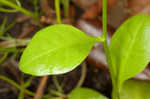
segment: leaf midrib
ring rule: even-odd
[[[55,51],[59,49],[60,49],[71,46],[75,45],[80,44],[83,42],[83,45],[87,43],[89,43],[87,44],[93,43],[93,44],[97,42],[93,40],[88,39],[90,40],[84,40],[81,42],[82,41],[74,43],[69,43],[65,45],[55,48],[51,50],[48,50],[41,54],[37,56],[32,59],[30,60],[32,61],[27,62],[24,66],[28,65],[29,64],[40,57],[44,56],[45,55]]]

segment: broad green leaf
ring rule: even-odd
[[[76,88],[78,89],[74,89],[68,96],[68,99],[109,99],[107,98],[101,94],[96,91],[93,90],[88,88]]]
[[[72,70],[80,64],[88,55],[92,47],[95,43],[100,41],[100,38],[98,37],[93,37],[89,36],[82,32],[78,29],[69,25],[59,24],[57,25],[50,26],[48,27],[43,29],[36,34],[31,41],[23,53],[23,54],[20,61],[20,68],[23,72],[34,75],[39,76],[53,74],[60,74],[68,72]]]
[[[143,70],[150,60],[150,41],[149,43],[150,37],[150,16],[142,14],[140,14],[129,19],[118,29],[112,38],[110,46],[110,51],[112,60],[113,70],[112,70],[114,73],[117,80],[118,86],[121,87],[123,82],[128,79],[134,76],[139,73]]]
[[[149,95],[150,87],[150,82],[146,81],[131,80],[127,81],[124,83],[124,84],[122,89],[120,93],[120,99],[150,99],[150,93]]]

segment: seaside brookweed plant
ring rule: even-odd
[[[106,55],[107,62],[109,66],[110,73],[112,80],[113,89],[112,98],[115,99],[128,99],[128,96],[122,95],[122,92],[125,92],[123,88],[128,89],[128,87],[124,87],[124,83],[126,81],[142,71],[146,66],[150,60],[150,45],[149,41],[150,35],[150,16],[143,14],[136,15],[124,22],[118,29],[113,36],[109,48],[107,42],[107,22],[106,17],[107,19],[106,8],[107,0],[103,0],[103,37],[95,37],[89,36],[75,27],[69,25],[61,24],[53,25],[45,28],[36,33],[23,53],[21,57],[20,64],[20,69],[25,73],[37,76],[51,75],[62,74],[70,71],[77,67],[88,55],[92,47],[95,43],[102,42],[104,46],[104,48]],[[75,94],[78,95],[79,90],[84,94],[89,94],[93,92],[87,90],[83,88],[79,89],[74,89],[69,95],[69,99],[74,99],[73,95]],[[93,95],[94,99],[107,99],[104,97],[100,94],[98,95],[93,93]],[[57,18],[59,23],[61,23],[59,15]],[[135,96],[140,97],[135,99],[143,99],[138,95]],[[58,7],[59,0],[57,0],[56,4]],[[79,99],[85,95],[81,95]],[[129,86],[131,84],[125,84]],[[59,12],[59,9],[56,10]],[[88,97],[91,99],[91,96]]]
[[[20,69],[25,73],[26,73],[37,76],[50,75],[60,74],[68,72],[72,70],[80,64],[88,55],[93,45],[98,42],[104,42],[104,38],[100,37],[95,37],[89,36],[78,29],[72,26],[63,24],[56,24],[58,25],[53,25],[43,29],[36,33],[36,35],[34,36],[25,50],[21,58],[20,63]],[[139,73],[143,70],[148,63],[150,59],[150,45],[149,41],[150,35],[150,16],[142,14],[130,18],[117,30],[112,38],[110,46],[110,51],[111,61],[112,63],[110,69],[112,79],[114,82],[113,86],[117,88],[114,89],[120,90],[124,82],[125,81]]]

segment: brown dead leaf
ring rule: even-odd
[[[28,34],[29,34],[35,31],[35,27],[33,26],[27,26],[29,27],[24,27],[23,29],[23,33],[22,31],[21,36],[20,34],[18,38],[21,39],[28,36]]]
[[[48,0],[41,0],[41,4],[40,2],[42,10],[46,15],[47,16],[51,16],[51,10],[49,9],[51,9],[49,5]]]
[[[99,2],[96,2],[93,4],[88,8],[87,8],[85,12],[82,16],[83,19],[93,19],[97,18],[99,14],[102,10],[102,0],[99,0]],[[117,0],[108,0],[108,7],[111,8],[116,1]]]
[[[83,9],[86,9],[90,6],[97,2],[99,1],[97,0],[88,0],[88,3],[87,0],[73,0],[74,3]]]
[[[130,15],[134,15],[139,13],[143,13],[150,14],[150,0],[128,0],[128,7]]]

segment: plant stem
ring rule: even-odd
[[[60,9],[60,0],[55,0],[55,4],[56,14],[58,24],[61,24],[61,20]]]
[[[63,5],[64,9],[64,14],[67,19],[69,16],[69,0],[62,0]]]
[[[43,97],[44,89],[45,88],[48,78],[48,76],[44,76],[44,78],[43,76],[40,82],[39,86],[34,97],[34,99],[41,99],[42,95]]]
[[[33,2],[34,6],[35,15],[38,17],[39,17],[38,8],[38,0],[34,0]]]
[[[54,95],[55,95],[59,97],[65,96],[66,95],[58,91],[53,90],[49,91]]]
[[[19,11],[15,9],[10,9],[0,8],[0,12],[10,13],[14,13]]]
[[[37,16],[35,15],[31,12],[15,4],[14,4],[11,2],[7,0],[0,0],[0,3],[15,9],[27,15],[36,20],[37,20]]]
[[[1,25],[0,26],[0,38],[3,36],[6,25],[7,21],[7,17],[5,17]]]
[[[8,55],[8,52],[4,53],[4,54],[0,59],[0,64],[2,64],[4,62]]]
[[[103,43],[105,54],[106,52],[106,59],[110,69],[111,76],[113,76],[112,73],[111,69],[112,71],[111,66],[112,62],[111,64],[111,58],[109,49],[107,41],[107,0],[103,0],[103,12],[102,16],[103,20],[102,18],[103,25],[102,26],[103,30],[102,37],[105,39]]]
[[[53,76],[53,81],[56,87],[61,94],[63,92],[61,87],[58,81],[56,76]]]
[[[77,86],[74,88],[80,88],[82,85],[85,79],[86,75],[87,68],[86,67],[86,63],[84,61],[81,66],[82,66],[81,76],[79,81],[78,82]]]
[[[26,88],[30,86],[33,79],[32,75],[25,83],[24,80],[24,74],[21,74],[21,86],[20,84],[21,89],[18,96],[18,99],[24,99],[24,93]]]
[[[4,76],[0,75],[0,79],[1,79],[8,82],[10,84],[14,86],[20,90],[22,90],[22,87],[12,80]],[[36,95],[32,92],[26,89],[25,88],[25,93],[26,93],[31,96],[32,96]]]
[[[114,71],[112,63],[110,50],[108,46],[107,37],[107,0],[103,0],[103,8],[102,13],[103,11],[102,15],[103,19],[102,18],[103,23],[102,27],[103,25],[103,32],[102,36],[105,40],[103,43],[105,54],[106,52],[106,59],[109,66],[109,68],[112,80],[113,88],[114,92],[113,93],[113,97],[111,98],[115,99],[119,99],[119,92],[116,86],[116,79],[115,81],[116,78],[114,74]]]

